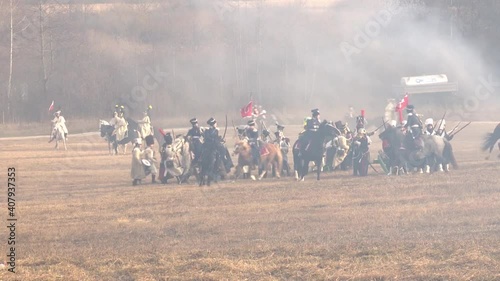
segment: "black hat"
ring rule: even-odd
[[[211,126],[215,125],[216,121],[217,122],[212,116],[209,120],[208,118],[207,124]]]
[[[262,132],[263,135],[265,136],[269,136],[270,134],[271,133],[267,130],[265,128]]]
[[[342,124],[342,121],[338,120],[340,121],[335,122],[335,127],[337,127],[339,129],[343,129],[345,128],[345,124]]]
[[[285,127],[283,125],[277,124],[277,130],[283,130]]]
[[[317,109],[312,109],[311,111],[313,116],[316,116],[320,114],[319,109],[315,108]]]
[[[192,118],[191,120],[190,118],[190,123],[193,124],[199,123],[198,122],[197,118]]]
[[[415,106],[414,108],[414,105],[408,105],[406,109],[407,111],[411,111],[414,110]]]
[[[166,133],[164,136],[164,140],[167,145],[171,145],[173,143],[173,139],[171,133]]]
[[[148,135],[147,137],[146,135],[145,142],[146,140],[146,145],[149,146],[154,144],[154,139],[153,135]]]
[[[255,125],[255,121],[253,120],[249,120],[248,123],[249,126],[254,126]]]

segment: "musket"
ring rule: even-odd
[[[471,124],[471,121],[469,122],[457,131],[450,135],[450,137],[452,137],[457,134],[466,127]]]
[[[369,165],[377,174],[380,174],[370,162]]]
[[[446,109],[445,112],[443,115],[443,116],[440,121],[439,126],[438,126],[436,131],[440,130],[442,125],[442,123],[447,113]]]
[[[461,120],[449,133],[446,133],[449,135],[453,133],[459,126],[461,124]]]
[[[383,120],[383,124],[377,128],[373,131],[368,134],[368,135],[372,135],[376,132],[381,128],[383,127],[385,128],[386,121]]]
[[[386,122],[383,117],[382,118],[384,129],[386,129],[386,125],[385,127]]]

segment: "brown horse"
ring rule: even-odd
[[[270,166],[274,166],[276,173],[276,177],[280,179],[280,172],[282,168],[283,158],[280,148],[277,145],[269,143],[261,143],[260,156],[260,168],[261,172],[258,179],[261,180],[265,175]],[[235,180],[242,174],[242,170],[245,165],[251,167],[253,160],[252,156],[251,147],[247,140],[239,140],[235,145],[234,155],[238,155],[238,163],[236,167],[235,176]]]

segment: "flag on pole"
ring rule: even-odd
[[[51,111],[54,109],[54,99],[49,107],[48,111],[50,112]]]
[[[406,94],[401,101],[397,104],[396,109],[396,111],[401,111],[405,109],[407,107],[408,103],[408,94]]]
[[[399,115],[399,119],[401,125],[403,121],[403,110],[407,107],[409,102],[408,98],[408,94],[406,94],[403,98],[397,105],[395,109],[396,113],[397,111]]]
[[[252,106],[253,102],[251,100],[249,103],[240,110],[241,116],[243,118],[247,117],[251,117],[252,115]]]

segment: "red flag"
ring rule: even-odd
[[[241,116],[242,118],[249,117],[253,116],[252,115],[252,103],[254,102],[250,101],[245,107],[241,108],[241,112],[240,110]]]
[[[52,101],[51,105],[50,105],[48,110],[49,112],[53,110],[54,108],[54,101]]]
[[[396,108],[396,112],[397,112],[401,111],[407,107],[408,103],[408,94],[406,94],[401,101],[397,104]]]
[[[406,94],[403,98],[397,105],[395,109],[395,111],[399,113],[399,117],[400,125],[403,121],[403,115],[402,110],[406,108],[409,102],[408,98],[408,94]]]

